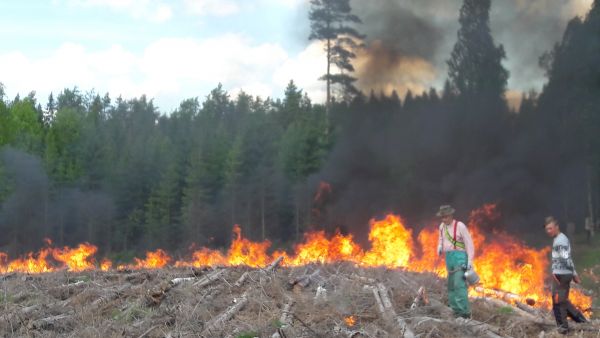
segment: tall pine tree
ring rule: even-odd
[[[349,95],[357,93],[357,91],[353,84],[357,79],[348,74],[354,71],[352,61],[356,56],[354,52],[361,44],[360,40],[364,39],[364,35],[361,34],[352,26],[361,22],[360,18],[352,13],[352,9],[350,5],[350,0],[311,0],[311,8],[309,13],[309,17],[311,24],[310,40],[319,40],[325,42],[325,47],[327,62],[327,70],[325,75],[320,78],[327,83],[327,107],[330,107],[332,99],[332,85],[340,85],[342,89],[342,97],[346,98]],[[334,74],[332,71],[332,64],[340,71]]]

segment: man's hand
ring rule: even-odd
[[[581,282],[581,280],[579,276],[578,275],[574,275],[573,277],[573,281],[577,284],[580,284]]]
[[[437,251],[438,256],[440,256],[442,253],[442,246],[438,246]]]

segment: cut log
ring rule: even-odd
[[[291,311],[290,313],[291,308],[294,304],[294,300],[291,298],[289,298],[287,303],[283,306],[282,313],[280,317],[280,323],[281,323],[283,327],[290,325],[291,321]]]
[[[220,327],[227,321],[236,313],[242,309],[248,302],[248,291],[246,291],[241,297],[234,300],[235,304],[230,307],[224,312],[215,318],[206,323],[205,327],[201,334],[202,335],[208,335],[212,336],[211,332]]]
[[[64,285],[48,290],[48,293],[57,299],[63,300],[63,301],[71,297],[76,294],[80,293],[83,289],[87,287],[87,282],[75,282],[77,283],[68,284]]]
[[[175,278],[170,281],[170,283],[174,286],[182,283],[185,282],[193,281],[199,279],[196,277],[182,277],[178,278]]]
[[[377,279],[376,281],[375,279],[357,275],[358,274],[354,273],[350,276],[351,278],[367,284],[373,284],[377,283]]]
[[[493,298],[482,298],[481,300],[498,307],[502,307],[509,308],[521,317],[530,321],[536,324],[547,326],[555,326],[556,324],[549,320],[545,319],[544,315],[539,310],[529,307],[534,311],[532,312],[526,311],[518,306],[520,303],[523,307],[528,306],[524,304],[517,301],[517,306],[514,306],[501,300]]]
[[[282,261],[284,257],[282,256],[280,256],[268,266],[264,269],[262,270],[267,273],[268,273],[272,272],[275,268],[279,266],[279,265]]]
[[[373,293],[380,312],[385,320],[391,322],[395,321],[397,325],[400,329],[404,337],[408,338],[412,338],[416,337],[404,319],[397,315],[394,309],[388,294],[388,290],[383,283],[378,283],[376,287],[365,286],[366,289],[371,289]]]
[[[416,296],[411,305],[410,309],[414,309],[422,305],[427,305],[430,303],[429,302],[426,290],[424,286],[421,286],[418,291]]]
[[[58,326],[65,325],[65,322],[67,322],[72,318],[71,314],[63,314],[40,319],[32,321],[28,324],[28,329],[33,330],[52,330],[58,327]]]
[[[37,304],[22,308],[21,310],[15,313],[11,313],[0,315],[0,317],[8,323],[25,323],[34,312],[43,308],[42,304]]]
[[[327,289],[319,285],[317,288],[315,297],[314,298],[315,301],[326,301],[327,299]]]
[[[16,275],[16,273],[14,272],[0,276],[0,281],[4,281],[15,277]]]
[[[353,338],[359,335],[367,336],[368,335],[364,332],[359,330],[351,330],[345,327],[338,325],[336,325],[333,330],[333,332],[337,335],[343,335],[349,338]]]
[[[310,284],[311,280],[313,280],[319,275],[320,271],[320,269],[318,269],[309,275],[305,275],[294,279],[289,281],[289,284],[294,287],[294,286],[298,286],[304,288],[308,286]]]
[[[381,298],[379,292],[378,288],[373,286],[367,285],[365,285],[364,288],[366,290],[371,290],[373,294],[380,313],[383,314],[385,313],[385,309]]]
[[[241,287],[244,283],[248,277],[249,276],[249,272],[244,272],[242,275],[234,284],[237,287]]]
[[[203,287],[210,284],[219,279],[222,274],[226,271],[225,269],[221,269],[213,272],[203,277],[193,284],[194,286]]]
[[[509,301],[521,301],[522,297],[516,294],[501,290],[492,289],[486,288],[480,286],[476,286],[474,289],[478,292],[482,293],[484,297],[492,295],[493,296],[508,302]]]
[[[148,306],[155,306],[160,305],[166,294],[173,286],[170,282],[163,282],[158,285],[147,291],[146,304]]]
[[[284,306],[282,310],[282,313],[279,319],[280,326],[277,330],[271,337],[274,338],[285,338],[285,334],[283,330],[284,329],[291,324],[291,314],[290,310],[294,303],[294,301],[292,298],[288,298],[287,302]]]
[[[491,338],[501,338],[505,337],[508,338],[512,338],[509,336],[503,336],[499,334],[499,328],[482,322],[471,319],[467,319],[459,317],[455,319],[455,322],[460,325],[467,328],[469,331],[473,332],[476,336],[483,337],[483,336]]]

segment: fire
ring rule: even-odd
[[[84,243],[73,249],[66,247],[62,249],[54,249],[52,254],[54,258],[58,261],[63,263],[67,266],[69,271],[79,272],[80,271],[89,270],[95,268],[94,262],[89,259],[97,252],[97,247],[94,246],[88,243]]]
[[[327,239],[324,231],[318,231],[305,234],[305,243],[296,245],[295,249],[296,255],[285,260],[284,264],[288,266],[299,266],[317,262],[320,263],[330,263],[338,261],[344,261],[358,262],[363,255],[363,251],[358,245],[353,242],[352,235],[345,236],[337,232],[331,240]]]
[[[369,238],[371,245],[367,251],[354,242],[352,234],[345,235],[338,232],[329,237],[324,231],[306,232],[303,242],[295,245],[293,255],[279,250],[269,255],[270,241],[253,242],[242,236],[241,228],[237,225],[233,228],[234,237],[228,251],[224,255],[221,251],[204,248],[194,251],[189,259],[173,262],[176,267],[235,266],[265,267],[278,257],[283,256],[283,266],[300,266],[313,263],[323,264],[346,261],[365,267],[383,266],[417,272],[432,272],[442,277],[446,276],[444,258],[437,255],[438,227],[434,224],[421,230],[414,239],[413,230],[406,227],[402,219],[394,215],[389,215],[381,220],[371,220]],[[481,279],[481,284],[477,289],[471,288],[470,296],[480,296],[482,291],[496,297],[502,294],[512,296],[507,301],[520,301],[550,307],[549,291],[544,289],[544,280],[547,274],[549,263],[548,258],[549,248],[538,250],[529,247],[505,233],[494,231],[486,237],[479,224],[498,218],[498,214],[494,205],[487,205],[471,213],[468,225],[475,244],[476,252],[473,264]],[[27,273],[42,273],[65,269],[72,271],[81,271],[99,268],[104,271],[111,269],[114,263],[104,258],[97,268],[93,255],[98,251],[94,245],[84,243],[75,248],[52,248],[49,241],[48,246],[37,253],[30,253],[21,258],[10,260],[7,254],[0,252],[0,273],[20,272]],[[116,269],[154,269],[168,266],[173,260],[164,250],[148,251],[144,259],[134,258],[134,264],[118,265]],[[590,309],[591,299],[575,289],[571,293],[571,302],[583,309]]]
[[[364,266],[386,266],[392,268],[409,266],[408,262],[412,255],[413,249],[412,231],[406,228],[398,216],[392,215],[388,215],[383,221],[371,221],[371,230],[369,236],[372,246],[371,250],[367,252],[360,263]]]
[[[171,261],[171,257],[162,249],[158,249],[153,252],[147,252],[145,259],[134,258],[135,264],[133,265],[126,266],[126,268],[135,270],[136,269],[144,269],[142,268],[150,269],[163,268]]]
[[[109,271],[112,267],[112,262],[109,260],[105,258],[106,259],[103,259],[100,265],[100,269],[103,271]]]
[[[348,325],[350,327],[354,326],[356,324],[356,320],[354,316],[347,316],[349,317],[345,317],[344,320],[347,326]]]
[[[254,243],[242,237],[240,225],[235,225],[233,229],[236,237],[231,246],[228,255],[227,264],[233,266],[244,265],[252,267],[265,267],[271,259],[267,253],[267,251],[271,244],[270,241],[266,241],[258,243]]]

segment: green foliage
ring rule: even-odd
[[[326,128],[325,117],[320,114],[308,114],[307,114],[290,125],[290,126],[283,135],[281,140],[279,154],[279,161],[285,175],[293,182],[298,182],[302,180],[319,169],[328,149],[328,138],[326,132]]]
[[[40,113],[36,110],[34,97],[30,96],[22,100],[16,100],[11,103],[10,107],[6,107],[3,102],[0,102],[0,145],[11,145],[11,146],[29,153],[40,154],[42,149],[43,130],[40,119]]]
[[[508,306],[502,306],[504,307],[499,307],[497,310],[498,314],[503,315],[509,315],[513,313],[514,311],[512,307]]]
[[[253,338],[261,336],[256,332],[249,331],[251,332],[246,332],[240,333],[240,334],[235,337],[237,338]]]
[[[46,135],[46,142],[45,161],[50,176],[60,183],[71,183],[77,180],[83,173],[83,165],[81,155],[81,135],[83,123],[83,119],[81,114],[72,108],[64,108],[57,112],[56,117]]]
[[[139,305],[134,304],[122,311],[113,310],[112,315],[113,319],[118,321],[130,323],[136,320],[142,319],[150,316],[155,312],[151,309],[146,308]]]

